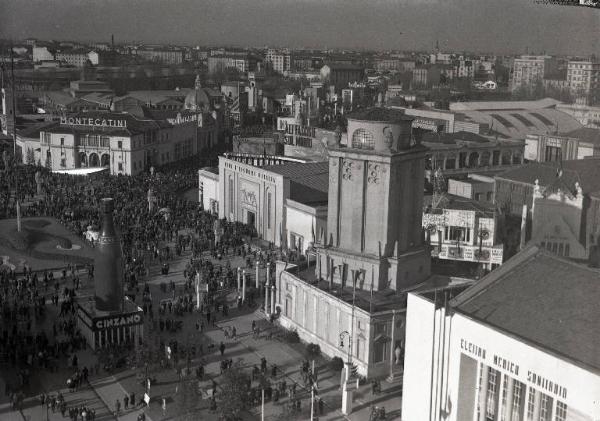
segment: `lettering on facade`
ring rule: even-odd
[[[564,387],[541,376],[532,371],[528,371],[527,377],[527,381],[533,385],[537,386],[559,397],[566,399],[567,397],[567,389]]]
[[[95,326],[97,330],[105,329],[115,327],[121,327],[134,325],[142,323],[142,315],[135,313],[137,314],[133,314],[108,318],[95,321]]]
[[[177,125],[184,124],[190,122],[198,121],[198,117],[196,114],[184,116],[182,116],[178,113],[176,117],[177,118],[167,118],[167,122],[172,125]]]
[[[494,355],[493,360],[493,364],[498,367],[515,375],[518,376],[519,372],[519,365],[512,362],[497,355]]]
[[[413,120],[412,125],[413,128],[419,128],[427,130],[429,130],[437,132],[441,131],[443,127],[443,125],[438,123],[438,122],[421,118],[418,118]]]
[[[474,356],[485,360],[486,356],[486,350],[473,343],[463,339],[461,339],[461,349]]]
[[[291,124],[284,120],[281,120],[279,126],[280,130],[282,130],[288,135],[296,135],[305,137],[316,138],[316,128],[311,126],[304,126],[297,124]]]
[[[99,118],[95,118],[65,117],[61,117],[60,124],[65,125],[76,125],[96,127],[104,127],[123,128],[127,127],[127,120],[119,120]]]

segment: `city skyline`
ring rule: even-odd
[[[320,3],[312,0],[264,0],[249,2],[234,0],[218,1],[212,0],[167,2],[160,0],[141,0],[120,2],[106,0],[90,3],[74,0],[56,0],[51,2],[6,0],[0,8],[0,37],[16,39],[34,38],[88,41],[109,41],[112,33],[118,42],[173,43],[196,45],[226,44],[230,45],[365,49],[380,50],[430,50],[439,42],[441,50],[494,52],[500,54],[540,53],[582,55],[600,53],[600,46],[593,41],[600,38],[600,11],[590,8],[543,5],[521,0],[504,0],[490,4],[467,0],[436,1],[432,0],[416,0],[363,2],[356,0],[332,0]]]

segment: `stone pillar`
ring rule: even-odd
[[[271,266],[270,262],[267,262],[266,265],[265,281],[267,285],[270,284],[270,266]]]
[[[488,386],[488,373],[489,373],[487,365],[482,365],[481,368],[482,372],[480,378],[481,378],[481,382],[479,390],[479,400],[480,410],[479,417],[478,421],[486,421],[487,394]]]
[[[275,313],[275,296],[276,288],[274,284],[271,287],[271,313]]]
[[[255,282],[255,288],[258,289],[259,289],[259,264],[260,264],[259,260],[256,261]]]
[[[267,282],[265,286],[265,293],[264,310],[266,315],[268,316],[269,314],[269,299],[270,287],[268,279],[267,278]]]
[[[506,381],[507,387],[506,404],[504,412],[507,415],[503,418],[509,420],[512,418],[513,407],[514,381],[512,377],[505,375],[503,375],[505,383]],[[504,389],[499,389],[502,390]]]
[[[342,412],[344,415],[348,415],[352,413],[353,392],[350,382],[346,381],[343,385],[342,398]]]
[[[533,419],[538,421],[539,417],[541,400],[541,393],[539,390],[535,390],[534,393],[534,400],[533,415]]]
[[[246,294],[246,292],[247,278],[245,269],[243,269],[242,272],[243,283],[242,288],[242,301],[245,302]]]
[[[241,275],[242,271],[240,267],[238,267],[237,270],[237,289],[239,293],[241,289]]]

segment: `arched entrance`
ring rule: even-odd
[[[104,167],[108,167],[110,164],[110,158],[109,154],[105,154],[107,153],[103,154],[102,153],[101,160],[101,166]]]
[[[98,167],[100,162],[99,159],[98,155],[96,153],[92,153],[89,157],[89,166],[92,167]]]
[[[85,152],[80,152],[79,155],[79,159],[80,167],[84,167],[84,168],[88,166],[87,155],[86,156]]]

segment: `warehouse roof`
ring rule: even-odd
[[[520,338],[525,342],[559,355],[560,357],[600,370],[600,331],[596,325],[600,315],[600,271],[557,257],[534,245],[522,251],[451,301],[454,309],[478,321]]]

